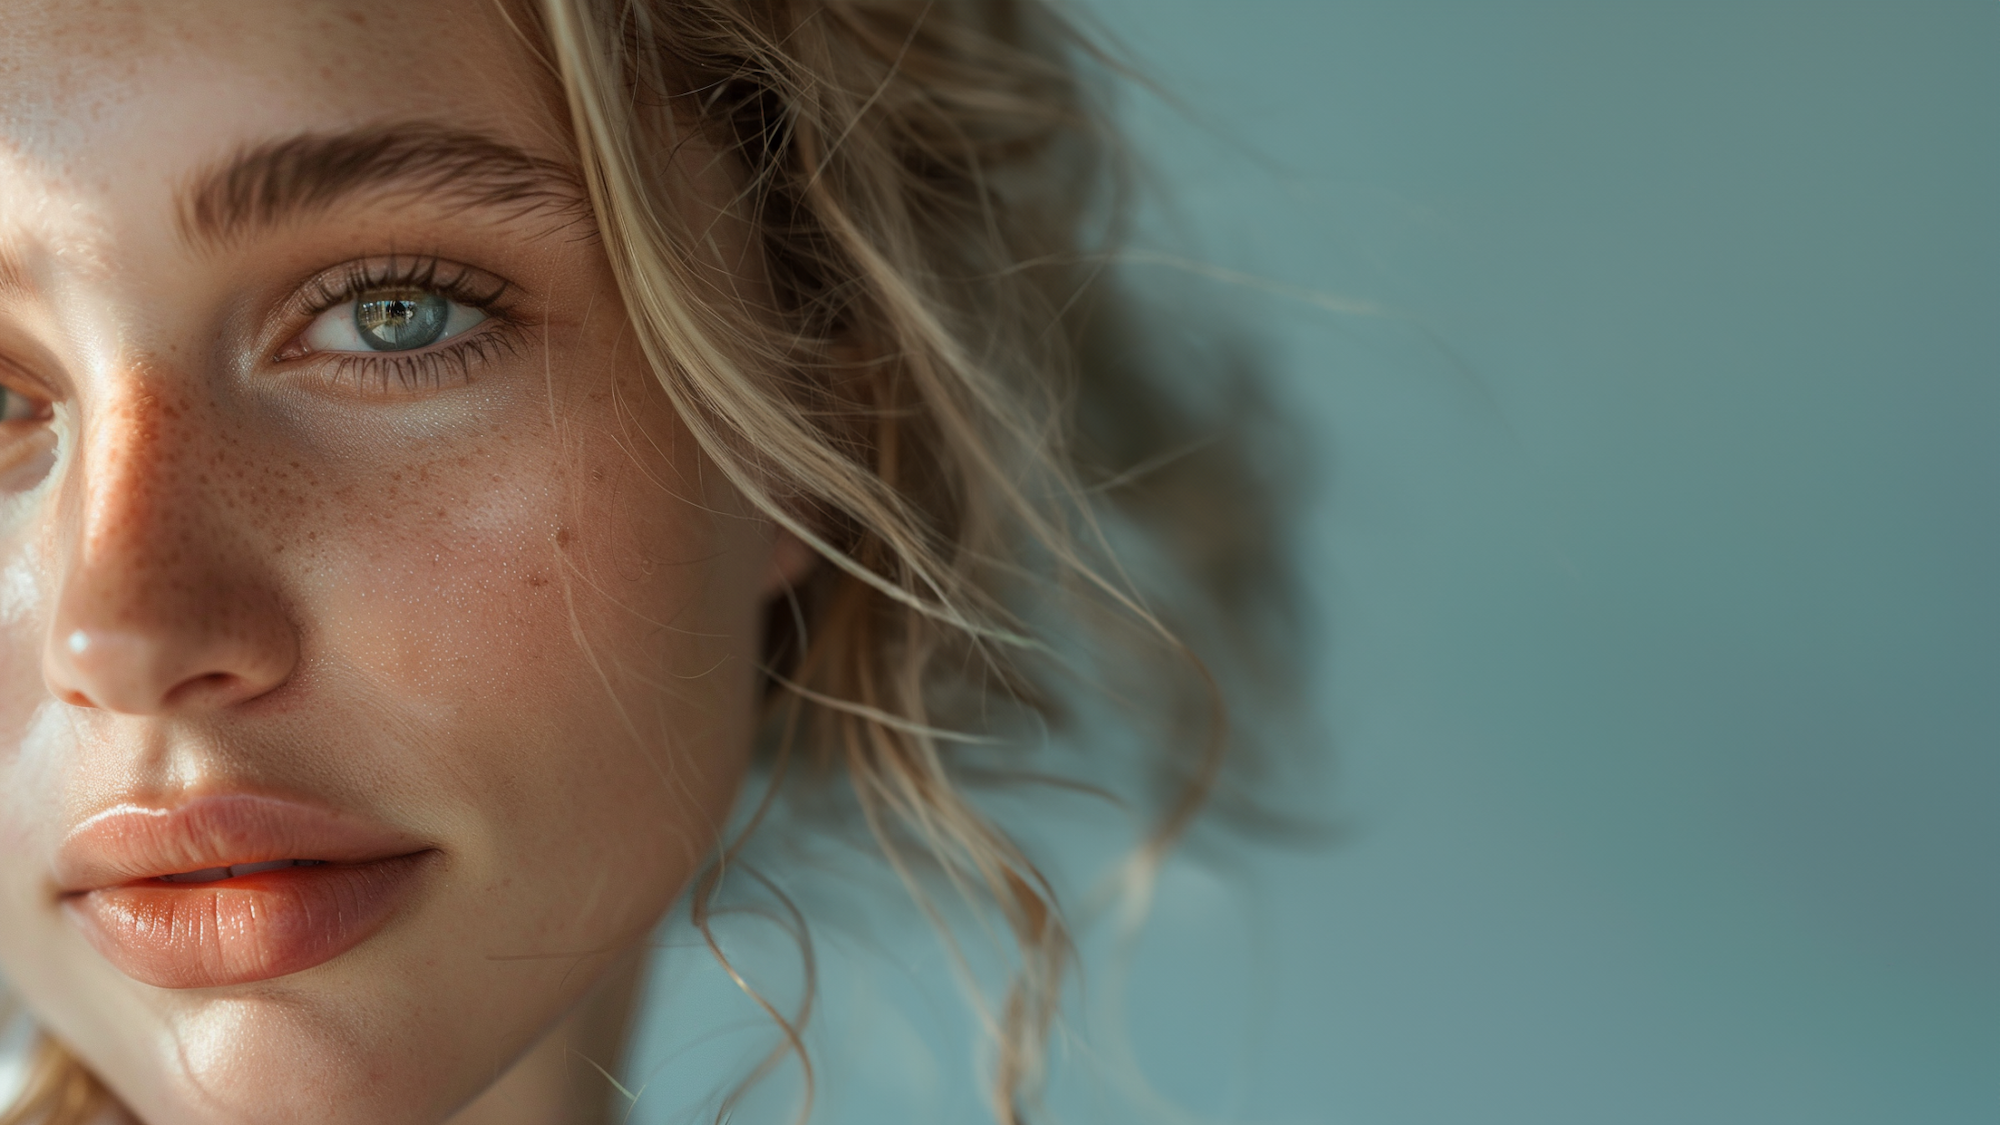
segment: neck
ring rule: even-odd
[[[608,1076],[616,1073],[629,1022],[643,978],[644,957],[632,956],[613,967],[572,1012],[484,1093],[449,1121],[448,1125],[601,1125],[617,1119],[611,1112],[614,1097],[623,1102]]]

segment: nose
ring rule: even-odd
[[[53,694],[68,704],[136,715],[162,715],[222,709],[262,696],[290,679],[297,660],[299,638],[275,587],[261,575],[256,551],[244,547],[244,474],[232,473],[211,419],[203,411],[136,388],[86,421],[66,490],[69,513],[62,549],[67,558],[43,653],[44,676]]]

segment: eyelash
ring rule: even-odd
[[[467,382],[474,365],[515,353],[520,328],[505,299],[511,283],[432,256],[407,261],[355,262],[319,276],[301,298],[297,311],[307,326],[330,309],[353,302],[370,291],[405,289],[428,292],[485,313],[487,320],[449,341],[414,352],[306,352],[295,358],[320,362],[328,379],[360,389],[390,393],[392,380],[404,392],[431,390]],[[488,287],[476,284],[483,276],[492,282]]]

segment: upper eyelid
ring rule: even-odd
[[[52,404],[60,400],[60,396],[43,386],[39,380],[18,377],[14,367],[0,367],[0,392],[16,395],[33,401]]]
[[[54,402],[63,399],[64,393],[58,385],[36,374],[31,365],[25,364],[5,353],[0,353],[0,385],[12,391],[45,401]]]
[[[392,255],[375,258],[356,259],[322,270],[299,285],[289,303],[293,317],[312,318],[371,289],[404,287],[429,290],[485,311],[505,314],[508,295],[516,289],[511,281],[472,266],[433,255],[422,255],[405,258]]]

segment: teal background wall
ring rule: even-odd
[[[1321,650],[1309,695],[1334,747],[1323,800],[1346,831],[1332,846],[1176,864],[1127,969],[1091,978],[1121,1008],[1129,1044],[1102,1013],[1068,1059],[1113,1074],[1127,1112],[1088,1092],[1057,1092],[1064,1119],[1418,1125],[1989,1123],[2000,1120],[2000,93],[2000,6],[1986,1],[1640,3],[1091,0],[1089,7],[1184,107],[1133,95],[1124,116],[1172,205],[1152,205],[1133,243],[1244,276],[1204,280],[1152,264],[1127,267],[1134,284],[1166,286],[1245,340],[1314,465],[1295,530]],[[835,938],[825,1121],[980,1120],[951,998],[895,1000],[944,971]],[[1376,316],[1331,312],[1329,294],[1382,306]]]

